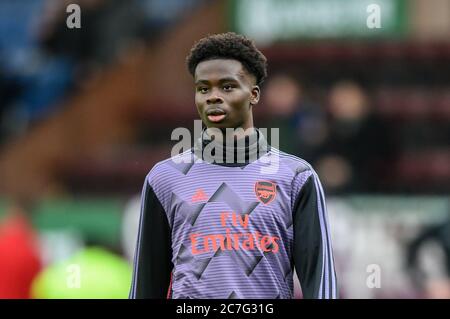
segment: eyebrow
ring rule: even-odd
[[[232,77],[224,77],[226,78],[222,78],[218,81],[221,83],[226,82],[239,82],[236,78]],[[195,81],[195,85],[202,84],[209,84],[210,82],[210,81],[202,79],[198,79],[200,80]]]

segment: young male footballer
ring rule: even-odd
[[[195,81],[195,104],[206,129],[202,131],[201,137],[191,149],[156,164],[146,177],[142,193],[141,213],[130,298],[193,298],[197,299],[258,298],[271,299],[294,297],[293,273],[295,268],[300,282],[304,298],[337,298],[337,285],[324,192],[317,174],[306,161],[270,146],[262,132],[254,127],[252,111],[260,99],[260,87],[267,74],[267,62],[265,57],[248,38],[231,32],[204,37],[194,45],[187,58],[187,66]]]

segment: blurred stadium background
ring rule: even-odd
[[[140,192],[145,175],[156,162],[168,157],[174,142],[169,139],[172,130],[180,126],[192,129],[197,115],[194,105],[192,81],[184,65],[184,59],[193,42],[208,34],[232,30],[251,36],[269,59],[269,77],[262,89],[262,101],[255,109],[256,127],[280,127],[281,149],[307,159],[316,169],[326,189],[341,296],[345,298],[450,298],[450,1],[444,0],[296,0],[126,0],[0,0],[0,298],[127,298],[131,272],[131,263],[136,235]],[[68,3],[78,3],[81,9],[81,29],[69,29],[66,25]],[[367,6],[374,3],[381,7],[381,29],[370,29],[366,26]]]

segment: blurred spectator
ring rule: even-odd
[[[36,30],[40,30],[43,9],[45,4],[49,0],[38,0],[34,1],[24,0],[22,1],[0,1],[0,39],[1,57],[0,61],[1,81],[7,81],[7,86],[3,85],[3,89],[7,94],[1,93],[2,104],[0,130],[3,140],[23,133],[30,124],[48,115],[56,104],[65,94],[72,81],[73,63],[65,57],[49,56],[40,49],[36,36]]]
[[[407,250],[407,264],[413,282],[425,298],[450,299],[450,217],[443,222],[427,227],[414,238],[410,243]],[[429,245],[434,243],[434,247]],[[430,252],[435,253],[430,256]]]
[[[327,109],[328,113],[327,129],[326,136],[315,160],[315,165],[327,189],[331,192],[337,193],[342,192],[384,192],[385,179],[389,172],[393,150],[392,140],[387,127],[371,109],[369,100],[362,88],[354,82],[342,81],[334,85],[331,90]]]
[[[264,88],[263,91],[265,110],[267,110],[267,123],[262,123],[261,127],[266,127],[270,133],[270,128],[279,128],[280,137],[280,150],[297,155],[309,161],[315,148],[322,140],[324,136],[324,119],[320,107],[312,103],[306,98],[304,90],[300,83],[294,78],[286,74],[280,74],[271,78]]]
[[[125,1],[117,0],[89,0],[69,1],[50,0],[16,1],[0,2],[0,48],[4,48],[0,62],[0,96],[2,103],[0,126],[1,141],[22,134],[33,124],[49,116],[76,83],[82,84],[95,71],[101,67],[115,61],[123,55],[124,51],[141,40],[144,34],[145,22],[143,10],[136,0]],[[69,29],[65,23],[70,13],[65,12],[70,3],[78,3],[81,9],[81,28]],[[3,83],[8,80],[8,87]]]
[[[86,72],[92,71],[99,67],[106,65],[120,57],[124,50],[132,45],[143,36],[144,26],[144,16],[141,9],[136,0],[123,1],[119,0],[80,0],[76,1],[49,1],[40,35],[41,44],[50,54],[68,57],[73,59],[82,73],[80,76],[84,76]],[[66,25],[67,14],[65,9],[71,2],[80,5],[81,15],[81,28],[69,29]]]
[[[38,244],[37,235],[30,224],[27,219],[25,208],[18,204],[12,204],[9,208],[4,219],[0,225],[0,298],[17,299],[23,299],[30,298],[30,290],[32,281],[41,269],[41,263]]]
[[[0,64],[0,146],[7,139],[10,132],[14,130],[11,126],[13,125],[7,115],[11,112],[12,105],[12,101],[19,95],[21,91],[21,87],[14,77],[11,77],[7,72],[4,65]],[[6,59],[0,47],[0,61],[4,60]]]

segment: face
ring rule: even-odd
[[[208,128],[213,127],[221,129],[228,128],[241,128],[245,129],[253,127],[252,106],[258,103],[260,95],[260,89],[255,83],[255,77],[247,72],[240,61],[229,59],[215,59],[201,62],[197,65],[194,76],[195,84],[195,101],[198,112],[202,120]]]

